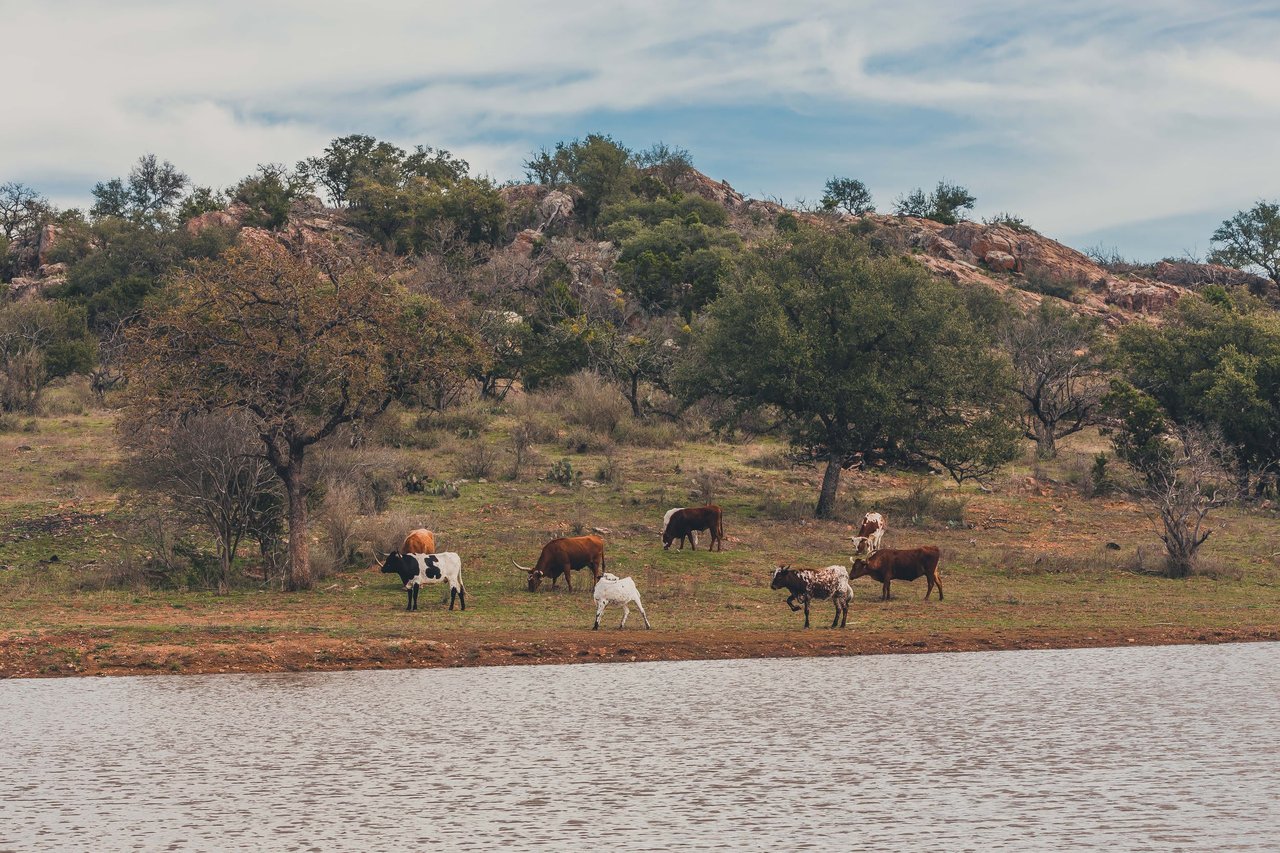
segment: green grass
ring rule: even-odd
[[[308,592],[288,593],[259,588],[249,579],[224,596],[205,590],[81,590],[81,582],[113,557],[129,513],[120,492],[110,413],[92,412],[84,416],[40,420],[38,433],[0,433],[0,455],[18,461],[0,489],[0,564],[12,567],[0,571],[0,638],[38,638],[47,653],[69,647],[58,637],[85,634],[91,652],[109,657],[127,647],[172,645],[230,652],[238,645],[287,637],[318,637],[357,642],[505,636],[526,639],[589,627],[593,617],[588,574],[575,572],[575,593],[543,589],[531,596],[511,558],[530,566],[548,538],[603,528],[609,572],[635,577],[657,630],[797,631],[801,621],[767,585],[775,563],[812,567],[847,562],[853,520],[906,494],[912,478],[878,470],[844,477],[845,520],[817,522],[783,510],[790,505],[809,505],[817,495],[817,471],[756,467],[751,461],[776,457],[781,449],[770,442],[734,444],[701,439],[665,448],[614,448],[621,483],[573,489],[532,479],[463,483],[457,499],[400,494],[390,508],[436,531],[440,548],[462,553],[469,609],[451,612],[439,604],[439,587],[422,591],[419,613],[403,613],[404,595],[394,577],[356,568],[322,579]],[[922,601],[923,582],[894,584],[894,600],[881,604],[878,584],[857,581],[849,628],[862,634],[1069,631],[1174,628],[1186,630],[1274,627],[1280,604],[1273,512],[1223,511],[1203,557],[1215,576],[1175,581],[1130,571],[1139,546],[1157,564],[1160,546],[1141,508],[1121,496],[1087,500],[1069,482],[1103,445],[1095,434],[1068,441],[1055,463],[1019,462],[988,491],[946,488],[947,496],[965,498],[967,527],[911,526],[890,514],[886,546],[940,545],[946,601]],[[657,528],[666,508],[698,503],[695,473],[706,470],[719,476],[714,500],[725,509],[725,552],[662,551]],[[459,448],[446,441],[430,450],[399,450],[393,455],[437,476],[453,477]],[[563,456],[592,478],[606,454],[571,454],[557,441],[536,446],[538,458],[527,470],[541,474]],[[491,416],[483,438],[503,448],[513,422],[508,415]],[[830,604],[815,604],[815,626],[830,618]],[[51,666],[77,665],[77,656],[59,652]],[[83,474],[59,483],[57,473],[71,468]],[[621,614],[610,610],[605,624],[613,626]]]

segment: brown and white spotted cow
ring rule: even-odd
[[[855,554],[862,555],[871,554],[880,550],[887,523],[883,515],[878,512],[872,511],[865,514],[857,536],[852,537],[855,547]]]
[[[835,615],[831,628],[845,627],[851,594],[847,568],[837,565],[815,570],[796,570],[786,566],[777,566],[774,571],[771,586],[773,590],[786,589],[791,593],[786,602],[794,613],[802,608],[794,603],[797,599],[802,602],[805,616],[804,628],[809,628],[810,601],[832,599],[835,605]]]

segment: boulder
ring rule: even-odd
[[[1010,253],[993,249],[985,252],[981,257],[983,262],[989,269],[1004,271],[1015,271],[1019,265],[1017,258]]]
[[[568,193],[558,190],[552,190],[539,203],[538,210],[542,221],[537,230],[542,231],[560,224],[570,222],[573,217],[575,205],[574,200]]]
[[[535,244],[541,239],[540,233],[533,229],[524,229],[516,234],[510,247],[512,252],[524,257],[530,257],[533,252]]]
[[[51,223],[45,225],[40,229],[37,246],[37,259],[38,265],[42,266],[48,263],[49,254],[58,241],[60,230],[56,225]]]
[[[1175,286],[1144,280],[1125,280],[1108,278],[1103,281],[1106,304],[1144,315],[1155,315],[1161,313],[1177,302],[1184,291]]]
[[[221,210],[216,210],[203,213],[193,217],[184,224],[188,233],[195,236],[210,228],[237,228],[240,223],[239,219],[227,211]]]

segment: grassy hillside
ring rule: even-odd
[[[934,509],[914,524],[909,517],[911,493],[921,476],[871,472],[848,475],[842,487],[842,520],[822,523],[806,517],[817,492],[817,472],[786,467],[778,444],[672,440],[659,447],[611,445],[563,433],[539,445],[521,481],[501,479],[508,463],[500,457],[493,480],[459,482],[457,498],[398,493],[383,518],[363,519],[365,549],[412,523],[433,528],[441,548],[461,552],[470,608],[463,614],[440,606],[436,588],[424,591],[418,613],[403,613],[404,596],[395,577],[353,567],[324,578],[309,592],[285,593],[248,577],[230,594],[101,583],[117,568],[139,510],[122,483],[110,411],[74,412],[16,422],[0,436],[0,456],[8,460],[0,494],[0,674],[15,675],[109,672],[284,669],[646,657],[697,657],[1183,641],[1276,637],[1280,579],[1274,552],[1274,513],[1226,510],[1204,553],[1208,574],[1177,582],[1143,573],[1159,566],[1159,544],[1142,509],[1122,496],[1088,499],[1078,487],[1101,440],[1089,435],[1066,445],[1058,461],[1046,467],[1017,464],[988,491],[951,486],[935,476]],[[859,580],[846,632],[827,632],[830,603],[815,604],[815,630],[802,637],[801,621],[767,585],[773,565],[819,566],[847,561],[853,522],[872,507],[888,515],[886,546],[940,545],[946,601],[922,601],[924,582],[895,584],[893,601],[880,603],[878,584]],[[589,574],[575,573],[575,591],[528,593],[512,559],[531,565],[547,538],[595,529],[605,537],[608,571],[636,578],[655,628],[648,633],[632,620],[625,634],[615,631],[620,612],[610,609],[601,632],[593,635]],[[510,406],[478,415],[485,421],[479,440],[447,437],[431,450],[379,450],[384,457],[451,480],[481,444],[500,456],[517,421]],[[724,553],[662,551],[657,528],[667,507],[693,505],[707,496],[724,507],[727,538]],[[575,489],[535,478],[564,457],[590,481]],[[586,453],[566,449],[568,443],[597,445]]]

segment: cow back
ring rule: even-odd
[[[932,573],[936,570],[940,557],[940,550],[935,546],[924,546],[910,549],[883,549],[867,558],[870,576],[883,583],[887,572],[889,578],[895,580],[913,580]]]
[[[409,554],[430,554],[436,552],[436,543],[432,531],[422,528],[413,530],[407,535],[402,547],[402,553]]]
[[[574,537],[566,537],[553,540],[545,545],[541,554],[536,568],[548,576],[553,576],[570,569],[579,569],[592,565],[604,554],[604,540],[596,535]]]

